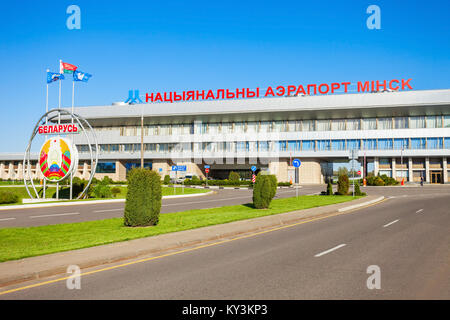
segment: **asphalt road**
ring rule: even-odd
[[[5,210],[0,210],[0,228],[13,227],[23,227],[47,225],[88,221],[104,219],[123,216],[124,202],[120,203],[85,204],[66,206],[61,206],[55,205],[51,207],[19,209]],[[168,199],[163,200],[162,204],[161,213],[175,212],[196,209],[209,208],[248,203],[252,201],[252,190],[224,190],[215,190],[213,194],[196,197]],[[444,186],[409,187],[367,187],[361,189],[371,195],[398,196],[404,196],[411,197],[415,195],[430,194],[450,194],[450,186]],[[299,195],[306,195],[317,194],[326,189],[326,185],[308,185],[298,189]],[[291,197],[297,195],[295,189],[279,189],[277,193],[276,197]]]
[[[117,203],[85,204],[66,206],[57,206],[38,208],[15,209],[9,210],[0,210],[0,228],[11,227],[22,227],[46,225],[87,221],[98,220],[116,217],[123,217],[124,202]],[[175,212],[196,209],[209,208],[248,203],[252,201],[252,191],[244,189],[240,190],[226,189],[214,190],[214,194],[205,195],[194,197],[166,199],[162,201],[161,213]],[[325,187],[319,186],[306,186],[299,189],[299,194],[310,194],[319,193]],[[284,197],[295,196],[295,190],[289,189],[279,189],[276,197]]]
[[[64,280],[3,295],[0,299],[450,299],[450,228],[449,189],[439,189],[433,194],[426,188],[403,193],[399,190],[391,191],[388,199],[382,203],[344,214],[202,248],[144,262],[140,262],[88,275],[81,276],[81,290],[68,290]],[[367,273],[367,267],[377,265],[380,271],[380,289],[367,289],[367,279],[372,275]]]

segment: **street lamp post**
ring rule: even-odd
[[[145,168],[144,167],[144,145],[143,140],[144,142],[143,123],[143,108],[142,106],[141,119],[141,169]]]

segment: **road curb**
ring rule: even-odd
[[[0,211],[5,210],[19,209],[38,208],[48,207],[61,206],[87,205],[90,204],[113,203],[125,202],[125,199],[109,199],[107,200],[101,200],[83,201],[75,202],[77,201],[65,202],[39,203],[33,204],[18,205],[6,206],[0,206]],[[170,199],[190,197],[195,197],[209,195],[213,193],[211,190],[210,192],[181,195],[173,195],[163,196],[162,199]]]
[[[149,237],[80,249],[9,261],[0,263],[0,287],[59,274],[65,274],[68,266],[76,265],[83,269],[122,261],[136,258],[151,254],[160,254],[167,251],[182,248],[213,241],[221,240],[249,233],[258,232],[292,224],[304,220],[306,221],[313,218],[326,217],[330,214],[351,210],[347,208],[361,208],[379,201],[379,197],[367,201],[363,201],[353,206],[342,207],[347,203],[342,203],[278,214],[232,222]],[[365,198],[352,201],[367,200]],[[376,196],[368,196],[369,199]]]
[[[381,196],[377,198],[367,202],[359,204],[357,204],[350,206],[342,208],[339,209],[338,212],[344,212],[358,208],[373,204],[374,203],[381,201],[386,198],[383,196]]]

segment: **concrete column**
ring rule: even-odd
[[[408,160],[408,177],[409,175],[408,180],[409,182],[413,182],[413,162],[411,157],[409,157]]]
[[[288,182],[288,163],[287,159],[286,161],[278,160],[280,161],[270,161],[269,164],[269,170],[270,174],[272,174],[276,175],[278,182]],[[302,183],[302,180],[299,181]]]
[[[168,163],[167,160],[154,160],[152,164],[152,170],[153,170],[160,174],[161,178],[163,179],[165,175],[169,175],[170,174],[170,170],[171,168]],[[162,169],[161,171],[158,169]]]
[[[19,162],[16,176],[17,179],[23,179],[23,163],[21,162]],[[32,176],[31,173],[30,171],[30,176]]]
[[[316,160],[302,160],[301,167],[300,165],[299,172],[299,178],[300,184],[320,184],[324,183],[324,179],[322,173],[320,162]]]
[[[376,177],[379,173],[379,161],[378,157],[374,157],[374,174]]]
[[[184,165],[186,166],[186,170],[185,174],[191,174],[195,175],[201,179],[206,179],[206,175],[204,172],[204,168],[202,164],[198,164],[191,162],[177,162],[177,165]],[[182,177],[182,174],[178,172],[177,177]],[[212,167],[213,169],[213,164]]]
[[[443,171],[443,181],[444,183],[448,183],[449,181],[448,172],[447,157],[443,157],[443,167],[442,165]]]
[[[13,162],[10,162],[9,165],[9,170],[8,174],[7,179],[13,179],[14,175],[14,169]]]
[[[126,171],[125,162],[121,161],[116,161],[115,177],[116,181],[125,181],[126,179]]]
[[[396,172],[396,161],[395,157],[392,158],[391,173],[391,177],[395,179],[397,179]]]
[[[425,160],[425,180],[426,182],[430,182],[430,172],[429,161],[429,157],[426,157]]]
[[[4,163],[1,163],[0,166],[0,179],[4,179],[5,175],[5,167]]]
[[[85,162],[83,163],[82,178],[84,179],[88,179],[89,177],[89,173],[88,166],[87,162]]]

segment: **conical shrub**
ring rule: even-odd
[[[144,226],[155,225],[158,223],[161,206],[162,193],[161,188],[161,183],[159,174],[154,171],[148,169],[134,168],[129,172],[128,179],[128,189],[126,199],[124,214],[124,224],[127,226]]]

